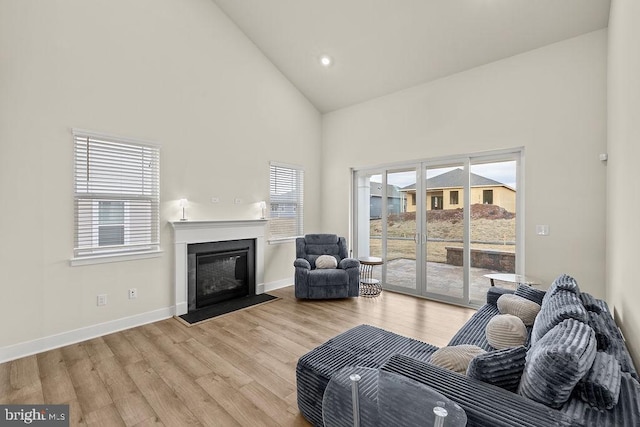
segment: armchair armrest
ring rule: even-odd
[[[338,267],[342,269],[355,268],[359,268],[360,264],[360,263],[357,259],[351,258],[345,258],[340,261]]]
[[[297,258],[294,262],[294,267],[299,268],[303,268],[308,270],[312,269],[311,268],[310,262],[303,258]]]
[[[463,408],[467,416],[469,425],[493,427],[527,426],[531,427],[552,426],[578,426],[579,422],[557,410],[551,408],[519,395],[497,387],[404,355],[395,354],[381,367],[382,371],[400,374],[428,386],[455,402]]]

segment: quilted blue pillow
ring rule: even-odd
[[[500,350],[492,351],[479,355],[472,359],[467,369],[467,376],[505,389],[514,392],[516,392],[523,372],[527,350],[524,346],[519,346]]]
[[[602,308],[598,303],[597,299],[590,294],[585,292],[581,292],[579,297],[584,306],[588,311],[593,312],[600,314],[602,312]]]
[[[531,336],[531,343],[533,344],[540,339],[555,326],[566,319],[575,319],[582,322],[587,322],[587,312],[580,300],[575,294],[569,291],[559,291],[544,301],[540,311],[534,323]]]
[[[528,285],[519,284],[515,292],[515,295],[520,296],[541,305],[544,297],[546,293],[545,291],[534,288]]]
[[[519,394],[553,408],[560,408],[569,398],[575,386],[587,373],[591,367],[596,356],[596,341],[594,332],[588,325],[574,319],[566,319],[556,326],[532,346],[527,353],[525,366],[518,390]]]
[[[597,352],[594,362],[587,374],[578,384],[575,390],[582,400],[599,409],[611,409],[617,404],[620,392],[621,378],[621,373],[620,366],[615,357],[602,352]]]
[[[581,295],[580,294],[580,290],[576,281],[573,277],[563,274],[556,278],[544,296],[542,305],[544,305],[550,297],[561,291],[568,291],[573,293],[577,296]]]

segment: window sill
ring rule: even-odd
[[[149,251],[130,253],[122,253],[103,255],[86,256],[73,258],[69,261],[71,266],[77,266],[97,264],[117,262],[136,260],[160,257],[164,251],[161,250],[152,250],[154,251]]]

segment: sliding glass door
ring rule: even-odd
[[[375,256],[383,259],[383,266],[374,268],[374,277],[380,280],[385,289],[463,305],[482,305],[491,280],[485,275],[496,273],[524,274],[521,225],[517,212],[522,210],[522,195],[520,191],[521,149],[487,154],[425,161],[354,171],[354,250],[358,257]]]
[[[466,263],[464,241],[465,243],[464,196],[467,184],[465,164],[456,162],[442,165],[424,165],[423,193],[426,198],[423,206],[424,210],[425,238],[425,295],[431,298],[465,305],[468,301],[465,283],[465,268]]]
[[[416,294],[420,293],[418,275],[420,268],[420,236],[419,223],[416,219],[415,201],[411,201],[407,197],[408,189],[417,182],[417,168],[393,169],[386,171],[386,211],[384,217],[383,241],[384,251],[384,263],[382,269],[384,273],[384,283],[387,289],[392,289],[407,293]]]

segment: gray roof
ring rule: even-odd
[[[428,189],[441,188],[454,188],[463,187],[463,183],[466,175],[463,169],[457,168],[450,171],[427,179],[426,183]],[[507,185],[498,181],[475,174],[471,172],[471,187],[498,186],[503,186],[508,188],[512,188]],[[414,183],[401,189],[404,191],[411,190],[415,190],[416,186]]]

